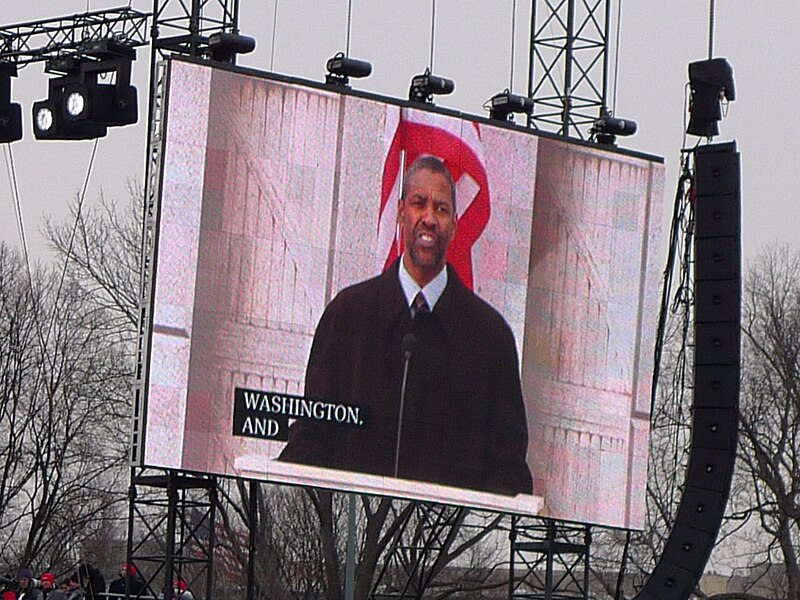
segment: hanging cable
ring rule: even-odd
[[[74,243],[78,226],[82,219],[82,208],[86,195],[96,155],[99,138],[95,138],[93,144],[92,150],[82,189],[79,195],[78,204],[76,210],[75,221],[72,228],[65,258],[54,301],[53,311],[49,320],[48,326],[45,337],[45,345],[48,344],[51,331],[55,322],[56,310],[65,279],[69,262],[73,252]]]
[[[654,422],[662,421],[671,441],[671,472],[678,473],[682,458],[681,449],[685,447],[681,442],[681,436],[686,434],[684,403],[686,392],[686,382],[690,372],[689,360],[690,356],[691,310],[694,302],[692,281],[693,265],[694,201],[694,177],[690,162],[693,153],[684,151],[681,162],[682,170],[675,196],[667,265],[664,271],[662,294],[656,338],[651,398],[651,414]],[[677,315],[679,321],[675,339],[678,349],[675,357],[670,359],[670,364],[675,365],[671,383],[673,402],[665,404],[658,419],[656,400],[667,327],[667,319],[670,314]],[[674,503],[674,496],[678,486],[671,486],[670,503]]]
[[[278,0],[275,0],[273,13],[272,32],[271,42],[270,59],[270,72],[274,71],[275,46],[276,42],[277,22],[278,4]]]
[[[657,387],[660,372],[661,360],[666,332],[666,325],[668,314],[672,311],[670,307],[673,290],[673,281],[685,226],[683,221],[687,219],[687,206],[688,188],[691,184],[693,177],[688,167],[687,161],[683,159],[683,168],[676,191],[673,210],[673,220],[671,226],[668,251],[667,263],[663,273],[663,280],[662,295],[656,336],[653,377],[651,392],[651,413],[654,412]]]
[[[709,37],[708,54],[708,58],[710,61],[713,57],[714,26],[715,24],[715,0],[710,0],[709,13]]]
[[[431,26],[430,49],[430,54],[429,69],[432,74],[434,71],[434,46],[435,24],[436,4],[436,0],[432,0],[432,9]]]
[[[37,298],[33,288],[33,276],[30,259],[30,255],[28,247],[21,207],[19,187],[13,155],[13,152],[10,144],[5,144],[5,154],[6,164],[14,205],[18,230],[27,280],[32,302],[36,303]],[[34,309],[32,312],[38,341],[42,352],[45,358],[47,358],[47,346],[44,341],[41,323],[39,319],[38,307],[34,305]],[[37,387],[38,381],[34,382],[34,391]]]
[[[509,91],[513,92],[514,88],[515,47],[516,29],[516,20],[517,4],[516,0],[512,0],[512,10],[511,33],[510,62],[510,72]]]
[[[34,306],[33,315],[37,340],[39,344],[43,359],[36,372],[31,391],[31,397],[36,398],[39,393],[39,388],[44,379],[44,367],[55,368],[55,356],[50,352],[51,346],[49,342],[51,333],[56,322],[57,312],[69,262],[72,252],[77,227],[82,218],[82,206],[85,199],[98,145],[98,139],[95,139],[87,171],[79,198],[75,221],[71,233],[69,244],[56,293],[53,299],[53,307],[44,333],[40,319],[38,306]],[[8,157],[11,169],[16,205],[20,216],[19,221],[21,227],[21,211],[19,211],[19,193],[13,160],[13,156],[9,150]],[[32,302],[37,303],[37,296],[33,288],[33,278],[27,251],[27,244],[23,242],[25,249],[25,259],[28,275],[28,281]],[[48,403],[52,404],[53,400],[52,390],[47,389],[46,396]],[[24,239],[24,228],[22,230]]]
[[[351,29],[352,25],[352,0],[348,0],[347,26],[346,41],[346,47],[345,56],[350,56]]]
[[[621,12],[622,0],[619,0],[617,6],[616,35],[614,55],[614,81],[612,95],[612,104],[611,108],[612,114],[616,114],[616,109],[618,85],[618,81],[620,48],[621,28]]]
[[[31,271],[29,253],[21,207],[19,189],[12,149],[10,144],[4,144],[4,150],[6,162],[6,166],[13,200],[18,232],[20,239],[24,261],[30,278]]]

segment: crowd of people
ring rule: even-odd
[[[72,574],[56,583],[56,576],[51,572],[44,572],[36,577],[30,568],[24,567],[20,569],[16,578],[10,575],[0,576],[2,587],[2,600],[125,600],[127,591],[128,597],[145,597],[146,583],[134,565],[127,563],[121,564],[117,577],[106,587],[106,581],[101,572],[91,565],[83,563]],[[185,580],[177,579],[173,583],[173,593],[172,600],[194,600]]]

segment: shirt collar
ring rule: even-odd
[[[443,268],[424,288],[420,287],[406,269],[403,261],[403,257],[400,258],[399,272],[398,270],[400,283],[407,301],[407,307],[411,306],[418,292],[422,291],[430,309],[432,311],[445,290],[447,283],[447,268]]]

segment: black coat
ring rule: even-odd
[[[295,421],[280,460],[358,472],[394,476],[404,359],[401,347],[405,334],[414,333],[419,343],[410,361],[400,447],[398,477],[503,494],[532,493],[532,478],[525,459],[528,445],[526,415],[521,391],[517,353],[513,334],[501,315],[467,288],[448,264],[448,284],[431,314],[411,318],[400,283],[397,262],[382,275],[342,290],[325,310],[315,333],[306,373],[305,396],[361,408],[363,427],[304,420]]]

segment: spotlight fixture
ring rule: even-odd
[[[34,134],[37,139],[91,139],[105,136],[108,128],[136,123],[138,116],[138,96],[136,88],[130,84],[132,62],[136,56],[134,49],[112,40],[104,40],[82,50],[82,54],[54,59],[48,63],[46,71],[63,74],[58,77],[51,78],[48,84],[48,98],[33,104],[33,118]]]
[[[72,121],[77,120],[84,120],[90,112],[91,103],[89,93],[89,87],[80,85],[74,85],[70,86],[66,86],[63,93],[64,97],[63,105],[67,119]]]
[[[22,123],[21,108],[20,104],[11,102],[11,78],[17,76],[17,65],[4,61],[0,61],[0,143],[8,143],[22,139]]]
[[[326,76],[326,83],[329,84],[349,87],[349,77],[360,78],[368,77],[372,71],[372,64],[366,61],[345,56],[341,51],[327,61],[326,66],[328,73]]]
[[[64,110],[64,95],[59,89],[51,89],[48,99],[36,102],[32,105],[33,128],[36,139],[45,140],[49,139],[66,140],[76,140],[93,139],[106,136],[107,130],[106,126],[91,122],[72,122],[67,119]]]
[[[617,136],[630,136],[635,134],[637,130],[637,123],[633,120],[614,117],[608,112],[604,110],[599,118],[595,120],[589,131],[590,135],[598,144],[609,145],[615,145]]]
[[[432,103],[433,95],[444,95],[451,94],[455,88],[455,84],[453,80],[431,74],[430,69],[428,67],[424,73],[413,77],[411,83],[409,91],[409,100],[415,102],[428,103]]]
[[[724,57],[689,63],[689,74],[691,93],[689,109],[690,117],[687,129],[688,134],[709,138],[719,134],[718,122],[722,119],[721,100],[735,101],[735,91],[732,67]]]
[[[511,93],[508,88],[502,92],[497,94],[490,99],[490,118],[495,120],[508,121],[512,119],[513,113],[517,113],[530,115],[533,111],[534,105],[532,98]]]
[[[234,64],[237,55],[250,53],[255,49],[256,43],[255,39],[252,37],[230,32],[218,32],[208,37],[208,47],[211,60]]]

